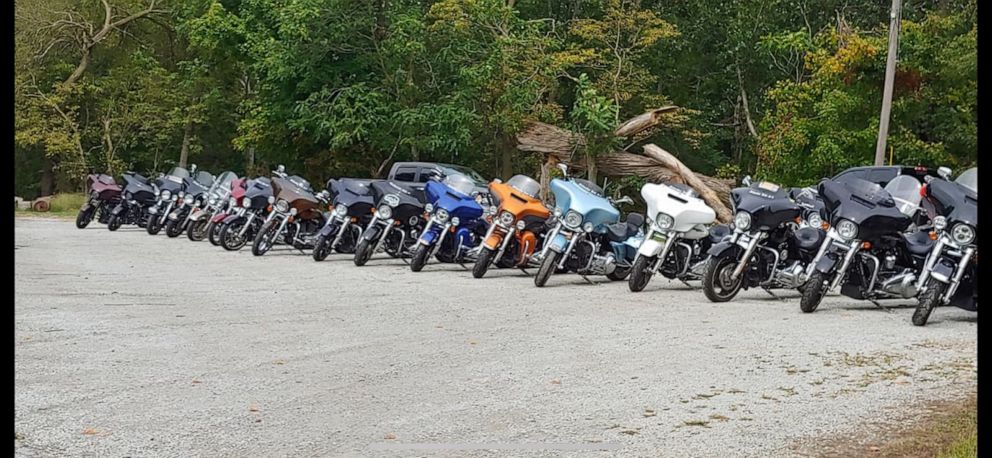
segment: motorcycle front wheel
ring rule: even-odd
[[[150,235],[155,235],[159,233],[162,228],[161,219],[159,215],[152,215],[149,220],[146,226],[147,233]]]
[[[209,219],[200,219],[202,220],[195,221],[189,224],[186,231],[189,240],[196,242],[201,241],[207,236],[207,227],[210,223]]]
[[[549,250],[548,254],[544,258],[536,275],[534,280],[537,287],[543,287],[552,274],[556,269],[562,255],[563,254],[554,250]]]
[[[92,221],[94,214],[96,210],[96,207],[91,207],[85,210],[80,210],[77,216],[76,221],[76,227],[79,229],[84,229]]]
[[[120,227],[122,223],[122,219],[120,215],[112,215],[108,221],[107,226],[109,231],[116,231]]]
[[[216,222],[212,221],[207,225],[207,237],[211,244],[215,246],[219,246],[220,242],[219,237],[219,231],[218,233],[219,226]]]
[[[426,264],[431,248],[429,245],[420,244],[414,253],[410,265],[411,271],[416,272],[420,272]]]
[[[703,277],[703,290],[706,297],[713,302],[725,302],[733,299],[742,287],[745,273],[735,280],[731,280],[732,273],[736,268],[739,261],[732,253],[725,252],[719,256],[710,258],[707,262]]]
[[[653,263],[656,258],[643,256],[638,255],[633,264],[628,281],[629,290],[633,292],[641,292],[650,280],[653,273],[651,271],[649,267]]]
[[[179,236],[183,232],[184,226],[181,222],[180,224],[178,217],[176,220],[169,220],[166,224],[165,229],[166,235],[170,238],[174,238]]]
[[[278,226],[281,222],[277,219],[272,219],[264,224],[255,237],[252,246],[252,253],[256,256],[261,256],[271,249],[278,235]]]
[[[473,267],[472,274],[474,278],[482,278],[487,272],[493,256],[495,255],[495,251],[483,246],[482,246],[479,252],[479,254]]]
[[[246,245],[248,240],[247,233],[243,236],[238,235],[245,224],[244,220],[240,220],[232,223],[222,224],[220,228],[218,229],[220,245],[227,251],[238,251]]]
[[[356,248],[354,258],[354,264],[357,266],[362,266],[366,264],[371,257],[373,248],[371,245],[371,240],[361,240]]]
[[[323,235],[319,235],[315,240],[313,249],[312,254],[313,259],[318,262],[323,261],[329,255],[330,251],[329,246],[331,242]]]
[[[942,282],[929,279],[925,287],[925,291],[919,296],[918,304],[912,318],[912,323],[916,326],[925,326],[933,310],[940,304],[941,298],[945,293],[948,285]]]
[[[816,271],[810,277],[806,283],[801,295],[800,306],[803,313],[811,313],[815,311],[825,295],[827,287],[826,282],[827,282],[826,275],[822,272]]]

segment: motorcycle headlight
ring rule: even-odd
[[[335,211],[339,216],[343,216],[347,215],[347,212],[348,208],[346,205],[342,204],[337,204],[335,207]]]
[[[184,192],[186,191],[181,191],[178,193],[178,197],[181,198],[185,198],[186,193]]]
[[[457,227],[460,223],[460,219],[458,217],[454,217],[451,219],[451,223],[452,225]]]
[[[267,200],[269,204],[273,204],[275,201],[275,197],[273,196],[268,196]]]
[[[237,199],[232,197],[229,201],[229,207],[233,208],[238,206],[238,204]]]
[[[556,207],[554,210],[554,215],[556,218],[561,217],[562,213],[562,211],[560,208]]]
[[[517,229],[521,231],[522,231],[526,228],[526,224],[523,220],[519,220],[517,223]]]
[[[438,208],[435,213],[435,217],[442,222],[447,221],[449,214],[445,209],[439,208]]]
[[[289,203],[285,200],[279,199],[275,204],[275,209],[280,212],[284,213],[289,211]]]
[[[412,215],[408,221],[408,223],[410,226],[414,226],[416,225],[418,221],[418,217],[415,215]]]
[[[855,239],[858,233],[858,228],[856,224],[851,221],[847,220],[841,220],[836,227],[838,235],[842,238],[846,240],[851,240]]]
[[[246,208],[249,208],[251,205],[251,199],[248,197],[246,196],[241,199],[241,205]]]
[[[432,204],[428,203],[426,203],[424,208],[427,213],[431,213],[432,212],[434,207]]]
[[[499,220],[502,224],[506,226],[510,226],[513,222],[515,218],[513,214],[507,211],[503,211],[499,216]]]
[[[379,205],[378,212],[379,216],[383,219],[391,219],[392,213],[392,208],[388,205]]]
[[[956,243],[960,245],[967,245],[972,243],[975,239],[976,234],[973,228],[966,224],[961,223],[954,225],[951,231],[951,237],[954,241]]]
[[[751,216],[748,212],[741,211],[736,214],[734,219],[734,223],[736,228],[742,230],[749,230],[751,225]]]
[[[673,217],[664,213],[658,213],[657,216],[656,222],[659,228],[664,229],[671,229],[674,225],[674,221]]]
[[[572,210],[565,215],[564,224],[568,227],[572,229],[577,229],[581,226],[582,222],[582,215],[576,211]]]
[[[161,191],[160,198],[161,196],[161,199],[166,201],[170,200],[171,196],[171,192],[168,190],[163,190],[165,191]]]
[[[943,216],[936,216],[933,221],[934,225],[934,229],[939,232],[940,231],[944,230],[946,228],[947,224],[946,218]]]
[[[194,203],[194,199],[192,195],[186,195],[183,197],[183,201],[188,205],[192,205]]]
[[[822,227],[822,220],[819,214],[815,212],[811,212],[807,218],[807,222],[811,227],[815,227],[817,228]]]
[[[592,223],[590,222],[586,222],[583,226],[583,230],[588,233],[590,233],[593,231],[594,227]]]

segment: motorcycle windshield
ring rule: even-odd
[[[190,174],[187,169],[180,167],[175,167],[169,171],[166,175],[176,177],[180,179],[190,177]]]
[[[213,185],[214,181],[213,175],[208,172],[204,171],[199,171],[201,172],[197,172],[194,178],[196,182],[203,186],[208,188]]]
[[[912,216],[918,210],[921,199],[920,191],[921,185],[917,179],[908,175],[901,175],[888,182],[884,189],[892,198],[900,212],[908,216]]]
[[[977,196],[977,186],[978,178],[977,167],[974,167],[963,172],[955,181],[956,183],[969,189],[975,192]]]
[[[885,191],[879,184],[858,178],[852,178],[843,182],[852,196],[871,206],[879,205],[889,207],[895,206],[890,194]]]
[[[460,174],[456,174],[452,175],[448,175],[441,182],[453,190],[466,196],[471,196],[472,193],[476,185],[470,178]]]
[[[508,185],[523,194],[532,198],[538,198],[541,187],[537,181],[525,175],[515,175],[507,181],[507,185]]]
[[[305,179],[299,176],[294,175],[289,177],[288,176],[288,181],[299,187],[304,190],[312,191],[310,183]]]
[[[209,193],[221,196],[227,195],[231,190],[231,183],[237,179],[237,175],[229,171],[228,172],[224,172],[215,179]]]

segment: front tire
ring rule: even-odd
[[[925,326],[934,308],[940,305],[942,296],[945,294],[948,285],[938,281],[928,280],[925,291],[920,295],[918,304],[912,318],[912,323],[916,326]]]
[[[186,232],[189,240],[196,242],[201,241],[206,237],[208,227],[210,223],[209,218],[192,222],[188,226]]]
[[[329,255],[330,251],[329,246],[331,242],[323,235],[319,235],[315,240],[314,247],[312,252],[312,256],[315,261],[319,262],[324,260]]]
[[[166,234],[169,238],[173,238],[177,237],[182,234],[183,230],[183,225],[180,223],[178,218],[170,221],[166,224],[165,229]]]
[[[218,230],[219,226],[215,221],[211,220],[207,227],[207,237],[210,243],[215,246],[220,246],[219,234]]]
[[[480,250],[479,255],[473,267],[472,274],[474,278],[482,278],[487,272],[492,260],[492,258],[495,254],[495,251],[483,246]]]
[[[707,262],[704,273],[703,280],[703,290],[706,297],[712,302],[725,302],[733,299],[740,290],[743,284],[745,273],[744,273],[734,281],[729,278],[739,262],[735,257],[731,257],[727,252],[722,255],[717,257],[711,257]]]
[[[549,250],[548,255],[544,258],[536,275],[534,280],[536,287],[543,287],[554,272],[563,254],[554,250]]]
[[[641,292],[650,280],[653,274],[648,266],[652,265],[656,257],[637,256],[632,267],[628,281],[628,287],[631,292]]]
[[[806,283],[801,295],[800,304],[800,309],[805,313],[811,313],[815,311],[825,295],[827,286],[826,283],[826,276],[823,272],[815,271],[810,277]]]
[[[107,227],[109,231],[115,231],[121,227],[122,223],[122,219],[120,215],[112,215],[108,221]]]
[[[146,228],[148,235],[157,235],[162,228],[161,220],[160,215],[153,215],[149,219]]]
[[[237,251],[244,247],[247,243],[248,237],[239,236],[240,231],[244,227],[245,221],[241,220],[233,223],[223,224],[218,230],[220,233],[219,238],[221,246],[228,251]]]
[[[371,245],[370,240],[362,239],[356,248],[353,262],[357,266],[362,266],[366,264],[371,257],[373,248]]]
[[[274,244],[275,240],[278,236],[278,225],[280,221],[276,219],[272,219],[265,223],[256,235],[253,241],[252,248],[252,254],[256,256],[261,256],[271,249]]]
[[[91,207],[85,210],[80,210],[77,216],[76,221],[76,227],[79,229],[85,229],[92,220],[96,210],[96,207]]]
[[[422,244],[418,244],[418,247],[415,251],[410,264],[411,271],[416,272],[420,272],[426,264],[428,258],[431,250],[431,246]]]

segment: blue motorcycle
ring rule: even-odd
[[[466,176],[458,174],[451,174],[440,180],[432,179],[425,184],[425,193],[429,203],[425,205],[425,210],[428,215],[427,223],[414,248],[410,267],[413,272],[421,271],[429,259],[434,255],[440,262],[457,263],[465,261],[468,253],[477,246],[489,227],[483,218],[484,210],[474,195],[477,184]]]
[[[559,165],[566,179],[553,179],[549,185],[555,197],[555,223],[546,240],[550,241],[542,251],[540,268],[535,278],[535,285],[542,288],[554,271],[573,272],[582,275],[605,275],[612,281],[624,280],[629,274],[643,236],[641,229],[644,219],[643,214],[629,213],[625,222],[619,222],[620,213],[615,204],[633,202],[628,196],[615,200],[605,197],[603,190],[588,180],[569,178],[565,165]]]

